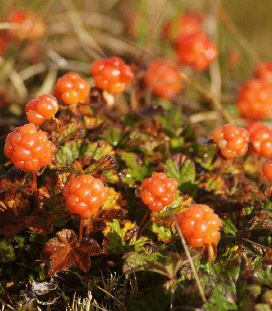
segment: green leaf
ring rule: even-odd
[[[195,183],[195,166],[193,161],[180,154],[177,154],[166,162],[165,167],[166,172],[168,176],[168,177],[177,179],[179,183],[178,187],[181,192],[186,192],[191,194],[195,192],[197,188],[197,186]]]
[[[172,231],[171,230],[169,226],[160,224],[152,223],[151,227],[150,228],[151,231],[157,234],[159,242],[160,241],[164,241],[166,243],[171,241],[173,237]]]
[[[84,140],[80,139],[76,141],[71,141],[66,143],[62,146],[60,148],[57,154],[58,167],[65,167],[70,164],[77,158],[85,156],[91,156],[96,160],[100,159],[103,155],[107,155],[114,156],[114,152],[111,146],[105,143],[101,143],[97,142],[91,143],[87,140]]]

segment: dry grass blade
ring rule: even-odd
[[[51,94],[52,91],[56,82],[57,76],[57,68],[56,64],[52,63],[51,63],[49,67],[48,73],[45,79],[44,78],[44,82],[40,88],[36,93],[36,96],[38,96],[42,94]]]
[[[36,75],[40,74],[46,71],[47,70],[47,66],[43,63],[41,63],[31,66],[28,67],[24,69],[20,72],[19,73],[20,76],[23,81],[27,80],[32,77]]]
[[[67,13],[73,25],[74,31],[78,38],[81,45],[84,50],[91,58],[95,60],[97,59],[105,56],[104,52],[102,50],[97,43],[87,31],[86,31],[81,19],[80,15],[78,14],[74,8],[73,3],[69,0],[63,0],[61,1],[64,7],[67,11]],[[92,49],[89,49],[91,45]]]
[[[183,246],[186,254],[190,263],[192,271],[194,275],[200,295],[204,303],[207,301],[205,296],[204,291],[199,278],[193,261],[188,248],[185,240],[178,224],[175,216],[171,210],[170,208],[169,211],[175,224],[175,226],[177,230],[181,240]]]

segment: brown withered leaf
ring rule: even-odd
[[[264,257],[262,261],[262,265],[265,266],[271,266],[272,264],[272,249],[270,248],[266,255]]]
[[[91,264],[90,256],[93,256],[101,254],[101,250],[97,242],[93,239],[85,238],[78,240],[74,230],[64,229],[57,233],[57,237],[49,240],[42,251],[41,254],[44,260],[51,262],[49,270],[47,275],[51,276],[61,271],[68,269],[72,264],[79,269],[87,272]]]
[[[216,259],[217,255],[217,244],[213,243],[209,243],[211,244],[204,244],[204,248],[203,250],[204,254],[208,261],[208,262],[212,262]]]
[[[57,172],[51,176],[47,176],[45,179],[44,185],[40,188],[38,189],[39,197],[40,201],[43,202],[44,206],[45,206],[51,210],[56,210],[57,205],[58,206],[60,207],[65,205],[64,203],[64,199],[62,193],[64,187],[67,182],[68,178],[70,175],[70,173],[65,173]]]
[[[30,202],[28,197],[32,194],[35,189],[33,182],[25,179],[26,174],[15,168],[11,168],[5,175],[1,176],[0,181],[0,234],[4,234],[8,238],[13,236],[24,228],[25,224],[26,218],[28,214]]]
[[[100,179],[104,182],[114,182],[118,181],[118,175],[116,171],[119,167],[117,162],[114,158],[109,155],[103,155],[98,161],[92,160],[92,162],[88,168],[84,170],[85,175],[86,174],[90,174],[96,178]]]
[[[91,232],[96,232],[105,228],[107,227],[106,222],[110,222],[114,219],[118,219],[123,218],[127,214],[127,210],[123,208],[126,207],[128,203],[126,199],[124,198],[124,194],[118,193],[112,188],[108,187],[107,186],[107,190],[108,194],[107,199],[104,203],[98,214],[94,215],[89,221],[87,225],[88,230]]]
[[[43,208],[44,209],[37,209],[27,218],[26,223],[26,227],[30,229],[33,232],[37,234],[48,234],[53,232],[53,222],[54,218],[52,214],[50,214],[47,210]]]

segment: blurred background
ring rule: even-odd
[[[167,20],[174,20],[177,15],[184,11],[202,11],[206,16],[204,26],[205,32],[217,43],[219,50],[219,57],[217,65],[204,74],[192,74],[193,79],[208,90],[215,77],[220,77],[222,81],[222,100],[231,104],[235,99],[235,95],[241,84],[252,77],[254,65],[261,60],[271,60],[272,35],[272,16],[271,1],[238,0],[224,0],[218,1],[199,0],[191,1],[139,0],[135,1],[129,0],[63,0],[59,1],[49,0],[40,1],[36,0],[18,0],[13,2],[1,1],[1,33],[0,84],[1,98],[11,102],[9,108],[15,113],[22,112],[14,103],[25,103],[27,99],[42,93],[51,93],[57,79],[60,75],[68,71],[76,71],[81,74],[92,84],[92,80],[89,74],[90,63],[96,59],[103,57],[120,56],[129,64],[140,66],[145,65],[149,59],[166,56],[176,61],[177,57],[170,42],[162,40],[163,26]],[[36,22],[42,20],[44,23],[42,35],[34,38],[10,38],[9,33],[13,26],[8,17],[16,10],[29,10],[37,12]]]

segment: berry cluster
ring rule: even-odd
[[[194,11],[186,11],[176,16],[173,21],[167,20],[163,26],[163,31],[162,36],[163,40],[167,41],[171,41],[173,42],[181,36],[184,35],[188,35],[201,31],[202,29],[203,22],[205,17],[203,13],[202,12]]]
[[[189,35],[183,35],[179,37],[179,38],[175,43],[175,47],[179,61],[183,64],[191,66],[194,70],[202,71],[206,70],[210,64],[217,58],[218,54],[218,50],[216,46],[205,33],[201,32],[197,32]]]
[[[34,124],[28,124],[17,128],[11,133],[7,137],[5,143],[4,151],[6,156],[10,159],[15,166],[23,171],[34,171],[41,167],[44,167],[51,163],[52,157],[52,143],[48,139],[46,133],[37,130]]]
[[[94,79],[97,88],[107,90],[113,93],[120,93],[124,91],[126,87],[130,84],[134,77],[133,73],[130,66],[126,65],[124,61],[117,57],[112,57],[108,59],[100,59],[92,63],[90,70],[90,72]]]
[[[57,113],[58,109],[58,103],[57,99],[53,96],[49,94],[44,94],[38,97],[38,99],[34,99],[29,102],[28,103],[25,108],[25,110],[29,123],[33,123],[36,125],[41,125],[43,124],[45,119],[53,117]]]
[[[272,130],[261,122],[259,121],[260,122],[255,122],[250,124],[247,129],[250,135],[251,144],[249,149],[249,153],[254,156],[260,156],[268,158],[268,157],[272,157]]]
[[[237,102],[238,109],[243,117],[252,120],[256,120],[268,117],[271,113],[272,109],[272,88],[264,81],[260,79],[254,79],[250,80],[242,86],[238,95]]]
[[[184,212],[177,215],[177,221],[183,235],[187,241],[191,246],[199,248],[204,246],[204,244],[208,244],[213,243],[217,244],[220,238],[220,233],[218,229],[221,225],[221,221],[217,214],[214,213],[213,210],[206,205],[201,204],[197,204],[190,207]]]
[[[177,192],[178,180],[169,178],[163,173],[153,173],[152,177],[145,179],[142,185],[142,198],[143,202],[147,205],[149,209],[156,212],[160,212],[164,207],[171,204],[175,197]]]
[[[45,34],[46,28],[46,26],[43,20],[39,17],[38,17],[37,13],[33,11],[20,10],[18,11],[14,11],[7,17],[7,21],[11,23],[19,24],[19,29],[10,29],[9,31],[10,35],[16,37],[21,40],[26,39],[36,39],[41,37]]]
[[[231,124],[227,124],[222,127],[215,129],[212,134],[213,141],[217,144],[223,157],[229,159],[234,158],[237,156],[242,156],[248,151],[249,134],[247,130],[243,128],[239,128]]]
[[[144,76],[144,80],[145,84],[151,88],[153,93],[159,97],[171,99],[182,90],[182,80],[177,67],[173,61],[169,59],[163,59],[161,60],[157,60],[150,63],[148,67],[147,71]]]
[[[105,201],[107,197],[107,191],[102,181],[89,175],[83,175],[73,178],[64,188],[63,193],[66,203],[66,208],[72,213],[80,214],[79,215],[84,218],[89,218],[93,215],[97,213]]]
[[[77,104],[79,103],[84,104],[86,100],[87,100],[90,93],[90,88],[89,84],[76,73],[72,72],[69,72],[63,76],[58,79],[54,89],[54,93],[57,98],[65,103],[69,105],[73,104]]]

